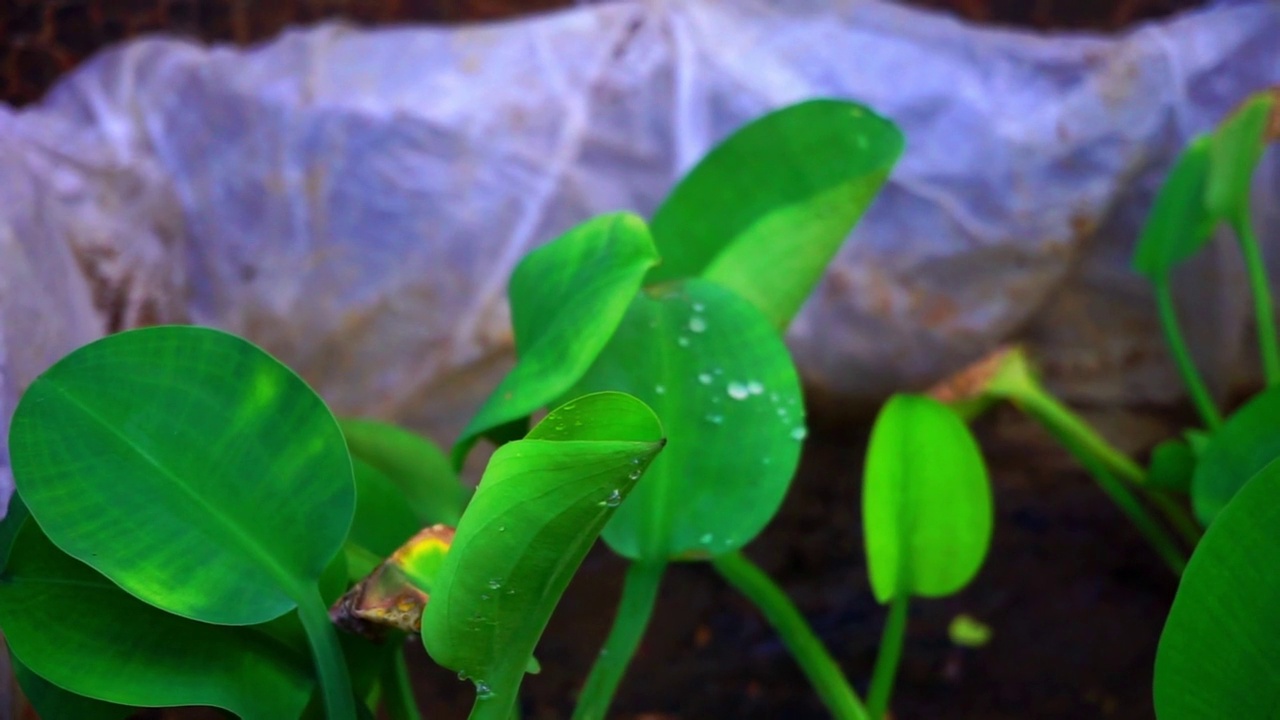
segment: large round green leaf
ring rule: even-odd
[[[131,706],[205,705],[224,708],[248,719],[276,720],[298,717],[307,703],[312,683],[306,656],[289,649],[255,628],[210,625],[168,614],[129,595],[97,573],[54,547],[35,522],[27,521],[19,531],[0,581],[0,623],[14,656],[31,671],[57,686],[86,697]]]
[[[943,404],[924,396],[894,395],[882,409],[874,425],[868,448],[863,484],[863,518],[868,567],[873,592],[880,603],[905,595],[940,598],[958,591],[972,579],[982,565],[990,543],[993,524],[992,496],[981,452],[965,424]]]
[[[785,345],[763,314],[733,292],[710,281],[695,279],[638,294],[612,339],[572,393],[617,389],[639,397],[655,409],[667,433],[668,445],[649,470],[647,478],[604,530],[605,539],[614,550],[631,559],[661,561],[690,556],[712,556],[738,549],[750,541],[776,513],[794,473],[806,431],[800,381]]]
[[[648,283],[700,276],[717,281],[752,302],[777,327],[785,327],[809,295],[837,251],[886,180],[904,147],[903,136],[894,124],[857,103],[822,98],[786,107],[748,123],[716,147],[680,181],[652,218],[652,233],[663,262],[649,273]]]
[[[1280,606],[1280,465],[1272,463],[1251,478],[1218,515],[1198,545],[1185,570],[1158,646],[1155,670],[1154,701],[1160,720],[1203,720],[1207,718],[1229,718],[1233,720],[1272,720],[1280,705]]]
[[[506,444],[493,455],[473,499],[462,517],[423,616],[422,637],[427,650],[437,662],[475,681],[479,705],[472,718],[508,718],[535,646],[563,591],[605,523],[624,500],[662,446],[662,428],[652,411],[638,400],[620,393],[601,393],[578,398],[552,411],[525,439]],[[413,574],[412,559],[405,569]]]
[[[208,622],[247,625],[268,620],[293,608],[299,597],[312,597],[317,580],[341,545],[351,522],[355,498],[352,471],[343,436],[325,404],[294,373],[251,343],[220,331],[194,327],[154,327],[109,336],[74,351],[31,383],[11,420],[10,445],[15,483],[35,518],[57,547],[101,572],[131,594],[170,612]]]
[[[1212,435],[1195,468],[1191,486],[1192,505],[1198,520],[1207,526],[1250,478],[1280,455],[1280,387],[1263,392],[1256,396],[1238,410]]]
[[[135,714],[135,709],[74,694],[53,684],[31,671],[10,653],[14,676],[30,704],[42,718],[73,718],[77,720],[123,720]]]
[[[453,450],[454,465],[459,467],[477,438],[525,417],[561,396],[582,375],[611,336],[648,269],[659,260],[645,222],[634,215],[619,213],[594,218],[530,253],[519,263],[510,281],[509,296],[518,361],[466,427]]]

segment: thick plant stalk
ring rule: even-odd
[[[355,702],[349,676],[336,632],[330,620],[326,606],[314,587],[309,593],[298,598],[298,614],[310,643],[315,664],[318,672],[328,720],[356,720]]]
[[[1246,266],[1253,298],[1258,340],[1261,348],[1262,362],[1268,387],[1280,386],[1280,342],[1277,338],[1273,300],[1259,244],[1248,219],[1248,210],[1232,220],[1231,224],[1239,242]]]
[[[838,665],[786,594],[758,567],[739,552],[731,552],[712,559],[712,566],[732,585],[757,606],[776,631],[807,677],[823,702],[836,720],[872,720],[870,716]]]
[[[874,720],[882,720],[887,712],[897,670],[900,662],[905,640],[909,601],[909,595],[901,594],[890,600],[890,606],[868,692],[867,710]]]
[[[574,720],[604,720],[620,682],[644,634],[652,614],[661,580],[665,570],[665,563],[633,562],[628,569],[618,610],[612,629],[589,674],[573,715]]]

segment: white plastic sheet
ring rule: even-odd
[[[455,29],[407,28],[361,31],[334,24],[293,32],[255,49],[204,48],[176,40],[145,39],[102,54],[61,83],[40,106],[19,112],[0,108],[0,431],[24,386],[63,352],[106,332],[141,323],[181,321],[215,325],[250,337],[302,373],[340,413],[373,415],[409,423],[448,443],[512,361],[504,283],[522,254],[595,213],[623,209],[651,212],[678,176],[735,127],[773,108],[819,95],[861,100],[901,124],[909,143],[903,162],[792,329],[789,339],[821,406],[863,411],[894,390],[920,388],[1009,338],[1031,340],[1056,387],[1072,399],[1110,403],[1168,402],[1180,396],[1145,284],[1128,271],[1128,256],[1150,200],[1174,155],[1191,134],[1208,129],[1249,92],[1280,82],[1280,6],[1266,1],[1235,3],[1141,27],[1120,37],[1052,36],[973,27],[936,15],[879,2],[685,1],[604,4],[522,21]],[[1191,337],[1216,387],[1225,388],[1247,347],[1248,303],[1242,272],[1228,242],[1192,267],[1183,285]],[[1280,163],[1273,152],[1257,177],[1258,228],[1270,258],[1280,262]],[[0,442],[0,498],[9,489]]]

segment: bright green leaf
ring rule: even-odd
[[[33,522],[26,522],[18,533],[8,565],[0,576],[0,622],[13,655],[30,670],[50,682],[79,695],[124,705],[145,706],[205,705],[224,708],[247,718],[274,720],[299,716],[306,703],[312,686],[306,655],[296,653],[252,628],[204,624],[168,614],[134,598],[85,565],[59,551]]]
[[[135,330],[103,338],[69,354],[29,385],[13,417],[10,438],[13,472],[19,492],[50,539],[64,551],[98,570],[130,593],[170,612],[208,622],[252,625],[290,611],[301,598],[314,599],[317,580],[344,541],[355,505],[352,471],[342,434],[323,401],[294,373],[248,341],[213,329],[175,326]]]
[[[1209,241],[1215,222],[1203,202],[1210,163],[1210,136],[1202,135],[1193,139],[1178,158],[1157,195],[1137,245],[1133,260],[1134,269],[1155,284],[1168,284],[1170,273],[1175,266],[1191,257]]]
[[[1153,449],[1147,476],[1147,481],[1151,487],[1166,491],[1185,493],[1189,492],[1196,465],[1196,457],[1191,447],[1184,441],[1177,439],[1171,439],[1160,443]]]
[[[695,279],[646,291],[636,297],[611,342],[572,393],[619,389],[640,398],[655,409],[668,435],[668,444],[628,503],[622,506],[603,534],[614,551],[634,560],[664,561],[691,556],[713,556],[741,548],[755,536],[777,512],[797,466],[805,427],[803,401],[798,374],[778,333],[757,309],[722,286],[705,280]]]
[[[612,335],[648,269],[658,260],[646,223],[636,216],[618,213],[592,219],[546,245],[530,252],[513,272],[509,293],[518,361],[463,432],[454,449],[453,464],[458,468],[477,439],[488,431],[524,417],[559,398],[580,378]]]
[[[1274,641],[1280,634],[1280,537],[1280,464],[1270,464],[1249,480],[1216,518],[1196,548],[1183,575],[1159,643],[1155,668],[1154,699],[1159,720],[1202,720],[1206,718],[1230,718],[1234,720],[1271,720],[1280,706],[1280,644]]]
[[[956,592],[965,586],[980,569],[991,541],[993,518],[992,496],[980,449],[962,421],[944,405],[927,397],[896,394],[882,409],[874,425],[867,453],[863,492],[863,520],[869,573],[874,594],[881,604],[905,594],[939,598]]]
[[[1265,134],[1273,112],[1276,112],[1277,95],[1271,91],[1264,91],[1249,98],[1211,134],[1210,156],[1203,202],[1211,215],[1219,220],[1247,215],[1253,174],[1264,152],[1266,143]]]
[[[1280,455],[1280,387],[1259,394],[1235,412],[1210,439],[1195,469],[1191,489],[1192,506],[1199,521],[1207,527],[1243,485],[1255,474]]]
[[[430,441],[406,429],[390,424],[368,419],[342,419],[340,423],[352,456],[374,467],[395,485],[415,514],[419,527],[438,523],[456,525],[471,493],[459,480],[447,457]]]
[[[652,232],[663,262],[646,279],[649,284],[700,276],[719,282],[755,304],[777,328],[785,327],[807,298],[842,243],[882,187],[905,144],[897,126],[860,105],[844,101],[822,99],[793,105],[763,116],[738,130],[712,150],[675,188],[653,217]]]
[[[423,617],[423,641],[430,654],[439,663],[476,682],[478,700],[487,706],[485,717],[507,717],[537,641],[568,582],[610,516],[627,495],[662,446],[662,428],[651,410],[634,398],[618,393],[602,393],[578,398],[553,411],[525,438],[497,449],[461,522]]]

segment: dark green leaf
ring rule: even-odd
[[[13,654],[34,673],[73,693],[114,703],[137,706],[205,705],[224,708],[248,718],[273,719],[297,717],[304,707],[312,686],[306,656],[296,653],[252,628],[204,624],[168,614],[132,597],[87,566],[59,551],[32,521],[21,528],[0,583],[0,623]]]
[[[1147,475],[1147,481],[1152,487],[1160,490],[1184,493],[1189,492],[1196,465],[1196,457],[1190,446],[1182,440],[1170,439],[1159,444],[1153,450]]]
[[[210,328],[154,327],[109,336],[74,351],[31,383],[11,421],[10,445],[15,483],[36,520],[59,548],[102,573],[130,593],[170,612],[208,622],[245,625],[265,621],[289,611],[301,597],[314,598],[316,582],[345,539],[355,505],[352,471],[342,434],[324,403],[293,372],[247,341]]]
[[[612,549],[631,559],[661,561],[690,556],[713,556],[743,547],[764,527],[777,511],[795,470],[806,429],[800,382],[789,353],[776,331],[756,308],[722,286],[705,280],[695,279],[650,290],[637,296],[608,346],[573,392],[619,390],[638,396],[656,410],[670,441],[628,503],[622,506],[603,534]]]
[[[1235,412],[1211,438],[1196,467],[1192,481],[1191,494],[1193,509],[1201,523],[1208,526],[1247,480],[1280,455],[1280,387],[1259,394]]]
[[[1268,720],[1275,718],[1280,696],[1280,623],[1280,532],[1280,464],[1270,464],[1253,476],[1219,514],[1198,545],[1182,577],[1159,644],[1155,668],[1154,700],[1160,720],[1203,720],[1207,718],[1230,718],[1234,720]]]
[[[611,337],[647,271],[658,259],[645,222],[630,214],[612,214],[590,220],[524,257],[512,276],[509,293],[518,362],[467,426],[454,448],[453,463],[458,468],[477,438],[490,430],[519,419],[557,399],[579,379]]]
[[[881,604],[901,595],[939,597],[953,594],[965,586],[980,569],[990,544],[993,522],[992,496],[981,452],[965,424],[943,404],[924,396],[894,395],[882,409],[874,425],[867,453],[863,490],[863,518],[868,567],[873,592]]]
[[[33,672],[11,655],[14,676],[30,704],[42,718],[55,719],[62,718],[78,720],[118,720],[129,717],[135,710],[126,706],[114,704],[74,694],[51,683]]]
[[[507,717],[537,641],[568,582],[617,505],[623,501],[662,446],[662,430],[657,418],[642,402],[620,393],[602,393],[578,398],[551,412],[526,438],[497,449],[462,520],[423,617],[423,641],[432,658],[476,682],[478,700],[492,704],[490,716]]]
[[[368,419],[343,419],[340,423],[351,454],[379,471],[397,488],[415,514],[419,527],[439,523],[455,526],[470,496],[470,490],[462,484],[447,458],[432,442],[406,429],[390,424]]]
[[[423,527],[397,486],[382,473],[364,461],[353,458],[357,495],[356,511],[347,542],[356,544],[380,558],[386,558]]]
[[[648,284],[700,276],[719,282],[755,304],[777,328],[785,327],[818,282],[833,256],[884,183],[903,148],[903,137],[894,124],[860,105],[840,100],[815,100],[783,108],[746,125],[711,151],[675,188],[653,217],[652,232],[663,262],[649,274]]]
[[[19,494],[15,492],[10,499],[5,517],[0,521],[0,571],[3,571],[6,565],[10,550],[19,530],[29,517],[29,511]]]
[[[1265,135],[1272,113],[1276,111],[1276,95],[1268,90],[1251,97],[1213,132],[1210,144],[1210,155],[1204,199],[1205,206],[1214,218],[1223,219],[1247,215],[1253,174],[1265,150]]]
[[[1169,282],[1169,274],[1174,267],[1192,256],[1209,241],[1215,223],[1204,204],[1205,191],[1210,162],[1210,139],[1206,134],[1193,139],[1178,158],[1160,190],[1145,225],[1134,255],[1133,268],[1156,284]]]

